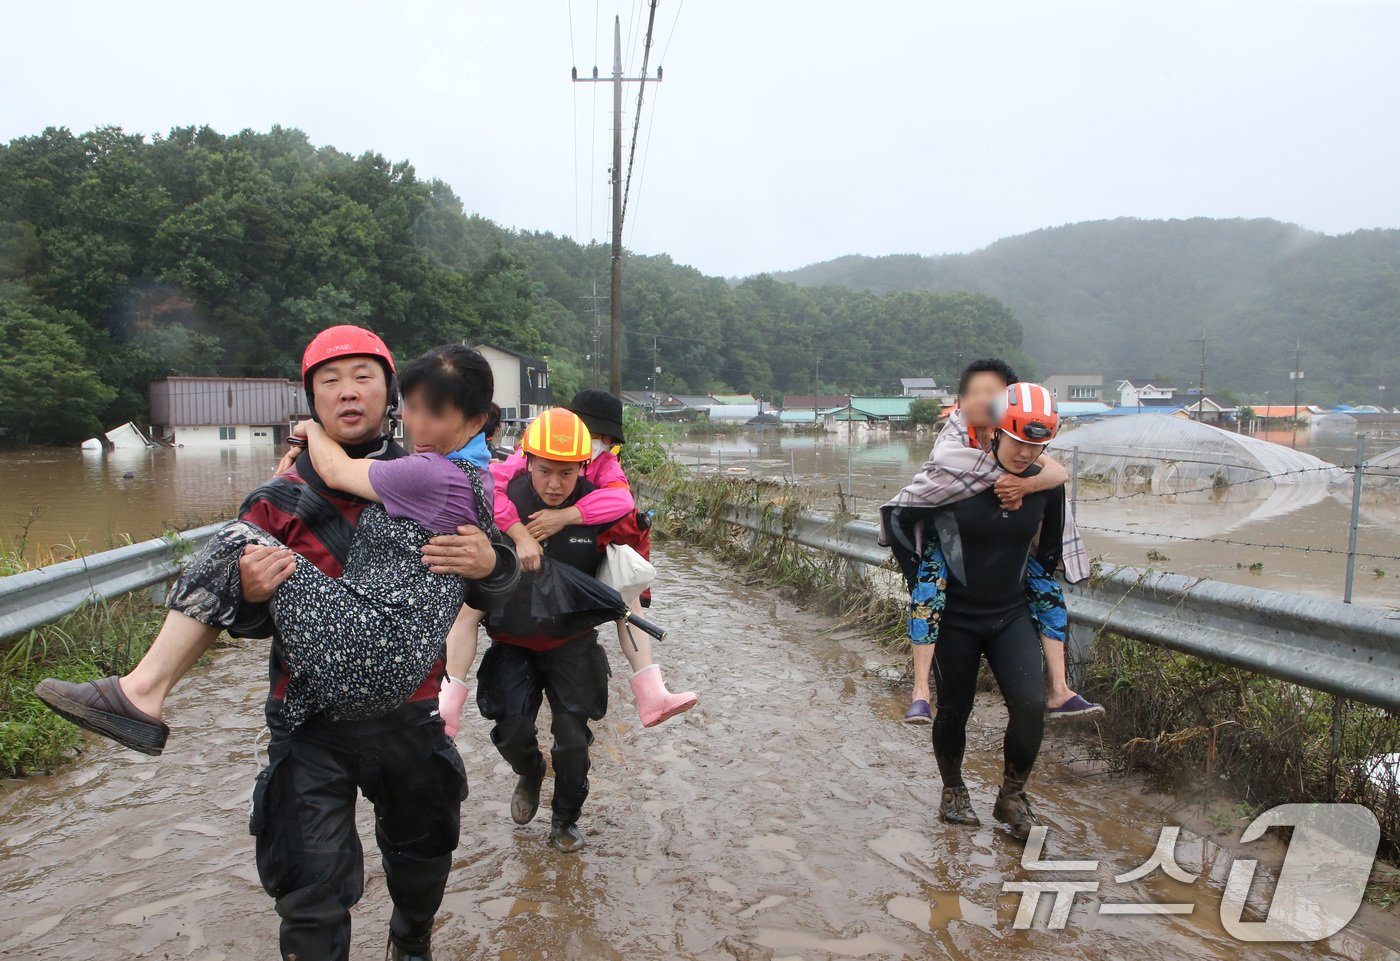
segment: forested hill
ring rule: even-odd
[[[566,397],[583,382],[591,340],[593,284],[606,293],[610,249],[537,233],[513,232],[463,212],[464,202],[444,182],[420,180],[411,164],[313,146],[304,132],[283,128],[226,135],[207,128],[181,128],[151,139],[107,127],[81,135],[57,128],[0,146],[0,428],[6,442],[65,443],[145,413],[147,383],[169,373],[297,377],[300,352],[314,332],[332,323],[355,322],[379,331],[401,359],[444,341],[487,341],[545,355],[552,365],[556,393]],[[627,257],[624,286],[626,386],[646,386],[656,357],[663,370],[659,386],[672,391],[751,390],[768,397],[812,390],[819,366],[822,391],[891,391],[903,375],[952,376],[956,351],[1004,354],[1022,363],[1020,323],[1003,305],[983,295],[912,292],[878,295],[838,288],[804,289],[760,276],[735,285],[657,257]],[[468,210],[492,185],[460,184]]]
[[[1266,390],[1278,397],[1290,392],[1295,342],[1302,341],[1307,395],[1317,401],[1377,402],[1379,385],[1400,386],[1400,230],[1373,230],[1332,237],[1271,220],[1117,220],[1074,224],[1004,239],[971,254],[940,256],[846,257],[774,276],[806,286],[831,285],[878,292],[918,290],[980,292],[1004,302],[1023,323],[1025,348],[1045,374],[1054,372],[1161,377],[1186,388],[1198,379],[1201,329],[1209,337],[1207,389],[1224,388],[1259,401]]]

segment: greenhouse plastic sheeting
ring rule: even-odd
[[[1177,416],[1133,415],[1095,423],[1061,433],[1051,445],[1052,452],[1068,467],[1073,449],[1077,447],[1080,479],[1100,482],[1117,494],[1130,495],[1134,493],[1171,494],[1195,493],[1207,496],[1228,490],[1234,495],[1269,497],[1279,488],[1297,485],[1325,487],[1344,473],[1339,468],[1312,455]]]

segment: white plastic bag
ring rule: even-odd
[[[606,551],[606,557],[597,575],[598,579],[618,592],[630,608],[635,609],[642,593],[652,585],[655,579],[655,568],[632,547],[618,544],[608,544]]]

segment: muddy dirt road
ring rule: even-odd
[[[486,723],[473,717],[458,740],[472,782],[463,831],[434,946],[439,961],[458,959],[961,959],[1250,959],[1395,958],[1396,951],[1359,933],[1395,938],[1390,919],[1364,916],[1345,934],[1317,946],[1238,945],[1220,929],[1218,904],[1229,856],[1203,839],[1183,837],[1177,853],[1182,866],[1214,880],[1115,885],[1112,878],[1145,862],[1168,815],[1166,799],[1139,797],[1130,781],[1087,775],[1056,759],[1074,751],[1074,740],[1057,734],[1033,787],[1058,857],[1099,859],[1100,893],[1080,897],[1065,930],[1014,931],[1017,896],[1002,894],[1002,881],[1029,877],[1019,866],[1020,848],[997,829],[946,829],[932,815],[938,788],[925,729],[898,725],[905,697],[864,672],[879,656],[858,638],[827,636],[822,619],[736,579],[705,555],[670,544],[660,553],[657,619],[673,630],[660,651],[673,679],[702,691],[701,705],[691,716],[650,732],[641,730],[620,672],[613,680],[613,712],[598,728],[592,798],[583,818],[591,846],[580,856],[559,856],[544,845],[544,821],[519,830],[508,820],[507,801],[514,779],[489,745]],[[264,689],[262,648],[242,641],[223,651],[173,699],[171,748],[157,761],[91,741],[82,760],[53,777],[6,784],[0,799],[0,958],[267,960],[276,956],[274,911],[256,881],[246,826]],[[994,789],[997,712],[984,704],[974,719],[969,769],[975,802],[988,821]],[[355,915],[355,958],[382,958],[389,906],[376,861],[370,860],[366,895]],[[1098,903],[1194,901],[1190,917],[1100,917]],[[367,851],[374,847],[366,809],[360,819]]]

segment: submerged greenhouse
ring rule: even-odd
[[[1068,467],[1077,455],[1080,480],[1099,483],[1121,497],[1135,494],[1270,497],[1281,487],[1324,487],[1344,474],[1339,468],[1312,455],[1180,417],[1148,414],[1110,419],[1062,433],[1051,445],[1052,454]]]

